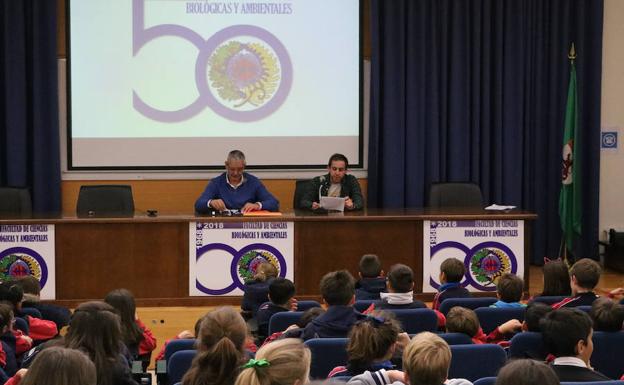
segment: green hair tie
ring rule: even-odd
[[[242,367],[245,368],[254,368],[265,367],[270,366],[270,364],[265,358],[258,360],[252,358]]]

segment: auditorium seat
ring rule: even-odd
[[[506,361],[506,354],[503,348],[495,344],[484,344],[482,345],[475,344],[471,345],[450,345],[452,355],[448,378],[464,378],[472,382],[480,378],[495,376]]]
[[[311,308],[320,307],[321,307],[320,303],[316,301],[312,300],[300,300],[302,301],[297,301],[297,311],[305,311]]]
[[[445,182],[443,183],[432,183],[429,190],[429,200],[428,207],[436,208],[457,207],[462,207],[483,208],[483,200],[480,188],[477,184],[470,182]]]
[[[473,385],[495,385],[496,381],[496,377],[484,377],[474,381]]]
[[[174,384],[181,381],[185,373],[190,369],[193,360],[197,353],[197,350],[181,350],[176,352],[171,356],[167,362],[167,372],[168,376],[169,384]]]
[[[593,341],[594,349],[591,358],[591,363],[594,368],[605,375],[610,378],[619,379],[624,373],[624,355],[621,354],[622,347],[624,346],[624,331],[612,332],[607,332],[595,331],[593,334]]]
[[[416,334],[425,331],[434,332],[437,330],[438,320],[437,314],[433,310],[424,308],[420,308],[416,309],[387,309],[387,311],[394,313],[397,319],[401,324],[403,331],[409,334]]]
[[[473,344],[472,338],[466,334],[462,333],[448,332],[450,333],[440,333],[437,335],[447,342],[448,346],[449,345]]]
[[[522,332],[516,334],[510,341],[510,345],[508,351],[509,358],[519,359],[522,358],[530,358],[540,360],[544,360],[548,354],[544,345],[542,334],[538,332]]]
[[[175,352],[183,350],[194,350],[195,348],[196,339],[174,339],[169,341],[165,347],[165,355],[163,359],[168,360]]]
[[[127,185],[87,185],[81,186],[78,198],[76,211],[79,217],[86,217],[90,216],[99,217],[125,217],[134,215],[134,204],[131,186]]]
[[[28,218],[32,216],[32,209],[31,196],[27,188],[5,187],[0,187],[0,218],[4,217],[15,218]]]
[[[480,307],[488,307],[496,302],[498,300],[494,297],[477,297],[475,298],[453,298],[445,299],[440,305],[440,312],[442,312],[445,316],[451,308],[455,306],[459,306],[474,310]]]
[[[347,364],[348,358],[346,349],[348,341],[348,338],[316,338],[305,341],[305,345],[311,350],[311,356],[310,377],[313,379],[325,379],[330,372],[334,367]]]
[[[276,332],[280,332],[283,331],[290,326],[297,323],[303,314],[303,311],[289,312],[283,312],[277,313],[272,315],[269,321],[269,336]]]
[[[524,319],[525,313],[525,307],[517,308],[502,308],[482,307],[474,310],[479,320],[482,329],[485,334],[488,334],[494,330],[500,325],[512,319],[518,319],[521,323]]]

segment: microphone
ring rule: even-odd
[[[319,205],[321,201],[321,192],[323,185],[323,184],[325,181],[325,176],[321,176],[320,179],[320,184],[318,192],[319,201]]]

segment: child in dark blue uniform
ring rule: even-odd
[[[275,278],[269,286],[269,295],[270,302],[266,302],[260,306],[256,316],[258,327],[258,341],[262,342],[268,335],[270,318],[276,313],[290,311],[291,310],[291,300],[295,293],[295,287],[292,281],[284,278]]]
[[[380,293],[386,290],[386,280],[384,276],[380,261],[378,255],[366,254],[360,259],[359,266],[359,275],[360,279],[357,281],[355,286],[356,292],[356,300],[375,300],[380,298]]]
[[[402,264],[396,264],[391,267],[387,277],[387,288],[388,292],[384,292],[380,293],[381,300],[375,303],[375,309],[413,309],[426,307],[424,303],[413,298],[413,288],[414,284],[413,277],[413,272],[410,267]]]
[[[452,298],[466,298],[471,296],[468,290],[461,285],[461,281],[464,276],[466,271],[463,262],[455,258],[449,258],[444,260],[440,266],[440,281],[442,285],[439,287],[438,292],[434,297],[432,304],[432,309],[439,310],[440,305],[445,299]]]

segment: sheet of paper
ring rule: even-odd
[[[320,204],[323,209],[329,210],[344,211],[344,207],[346,198],[342,197],[333,197],[321,196],[320,200]]]
[[[489,206],[484,209],[486,210],[503,211],[515,209],[516,207],[517,206],[507,205],[501,205],[493,204]]]

